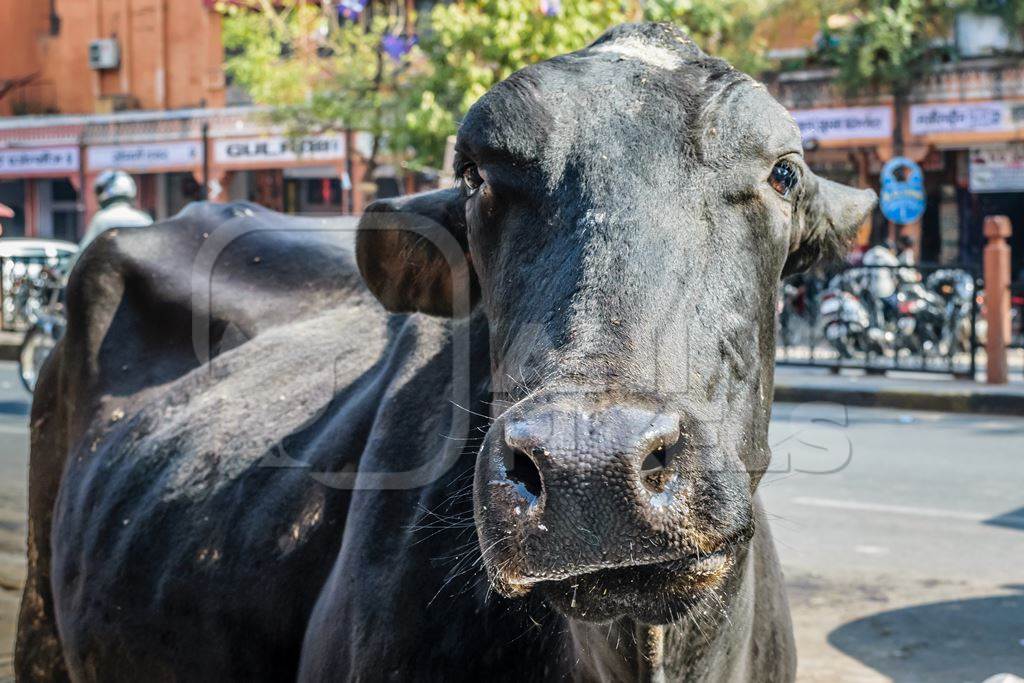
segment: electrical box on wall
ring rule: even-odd
[[[91,69],[100,70],[115,69],[119,67],[120,57],[120,52],[118,43],[116,39],[100,39],[89,42],[89,65]]]

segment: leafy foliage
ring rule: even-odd
[[[407,15],[404,2],[378,0],[369,3],[356,20],[342,18],[336,0],[238,0],[222,3],[228,74],[259,103],[274,106],[276,118],[301,132],[352,129],[370,132],[374,140],[373,158],[380,151],[399,158],[408,167],[439,167],[446,139],[470,105],[493,84],[530,63],[585,46],[611,25],[632,20],[672,21],[685,27],[700,45],[750,71],[762,66],[755,30],[770,0],[629,0],[610,2],[603,0],[469,0],[436,4],[421,17]],[[420,42],[395,58],[384,49],[400,38],[409,44],[414,33]]]
[[[402,126],[408,109],[416,105],[408,97],[416,80],[426,73],[424,55],[414,46],[402,60],[394,60],[384,51],[383,42],[387,36],[397,36],[413,22],[399,3],[383,4],[372,13],[366,12],[358,22],[344,19],[330,4],[299,0],[286,0],[272,5],[269,0],[250,0],[246,3],[223,3],[218,7],[224,14],[224,43],[229,55],[226,61],[227,72],[258,103],[274,106],[274,119],[288,125],[295,134],[353,129],[370,133],[374,141],[373,157],[390,132]]]
[[[820,55],[824,62],[838,68],[840,81],[848,91],[855,92],[868,88],[887,88],[897,93],[905,93],[936,65],[952,58],[952,46],[949,41],[956,12],[968,3],[945,0],[867,0],[856,4],[848,16],[851,24],[837,30],[823,29]]]
[[[408,142],[429,163],[436,165],[436,152],[443,148],[444,139],[455,131],[457,122],[469,107],[495,83],[531,63],[582,47],[596,38],[608,27],[629,19],[629,14],[619,5],[599,0],[563,0],[560,16],[550,17],[539,11],[536,0],[482,0],[473,2],[434,5],[429,17],[429,31],[424,33],[423,48],[429,60],[429,73],[418,82],[419,107],[408,113],[404,130],[395,134],[416,137]]]

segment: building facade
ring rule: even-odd
[[[0,101],[0,115],[65,113],[108,113],[121,110],[223,107],[226,95],[220,15],[200,0],[0,0],[0,38],[4,47],[4,59],[0,61],[0,83],[7,83],[8,91]]]
[[[813,168],[839,180],[879,190],[881,167],[897,153],[894,133],[901,124],[902,154],[920,164],[925,174],[926,210],[920,221],[906,226],[892,226],[877,212],[870,224],[865,225],[858,239],[863,246],[893,237],[896,232],[914,237],[923,262],[979,266],[984,243],[982,225],[985,215],[1007,214],[1016,228],[1012,243],[1015,274],[1024,268],[1024,59],[1017,46],[991,27],[995,18],[967,16],[958,21],[953,41],[959,54],[954,61],[938,67],[912,89],[904,105],[897,107],[890,92],[845,93],[837,84],[835,71],[824,69],[801,69],[769,75],[769,89],[794,114],[804,136],[806,157]],[[814,43],[813,24],[806,24],[802,35],[790,33],[779,47],[780,57],[809,52]]]
[[[209,0],[0,0],[0,39],[5,55],[0,62],[0,202],[14,209],[15,217],[5,222],[5,234],[78,239],[97,207],[92,189],[96,177],[106,169],[121,169],[132,174],[140,189],[139,205],[158,219],[172,215],[190,201],[205,198],[255,201],[276,210],[310,214],[360,210],[362,193],[345,191],[362,184],[363,156],[357,151],[370,149],[364,135],[329,134],[295,140],[270,123],[265,111],[249,106],[227,106],[235,100],[225,77],[220,15]]]

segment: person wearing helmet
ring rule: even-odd
[[[150,216],[133,205],[137,195],[136,183],[127,173],[117,170],[104,171],[97,179],[94,188],[101,207],[89,224],[88,228],[79,245],[79,255],[83,252],[87,245],[103,232],[112,228],[131,228],[151,225],[154,221]]]

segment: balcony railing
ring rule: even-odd
[[[1001,57],[965,60],[940,66],[913,88],[909,98],[911,103],[968,100],[991,100],[1024,98],[1024,62],[1019,58]],[[809,69],[768,75],[764,79],[773,95],[789,109],[805,109],[825,107],[884,104],[892,101],[891,93],[884,91],[859,93],[850,97],[837,83],[837,72],[833,69]]]

